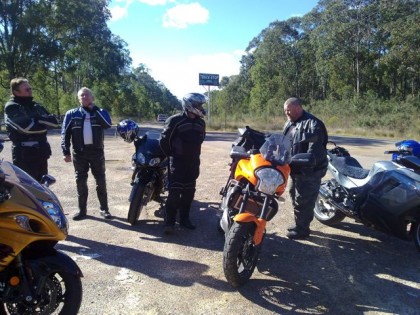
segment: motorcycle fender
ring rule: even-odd
[[[236,215],[233,219],[234,221],[239,222],[254,222],[256,225],[256,230],[253,238],[255,246],[259,246],[262,241],[267,221],[256,217],[252,214],[248,213],[241,213]]]
[[[55,272],[61,271],[72,274],[79,277],[83,277],[83,274],[81,270],[74,260],[64,253],[60,251],[56,251],[54,255],[42,256],[35,259],[27,260],[27,262],[31,267],[32,271],[33,271],[37,274],[46,275]]]

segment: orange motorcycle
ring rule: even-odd
[[[54,183],[55,179],[51,176],[45,175],[41,184],[19,168],[6,161],[0,160],[0,314],[77,314],[82,300],[82,285],[81,281],[82,273],[78,266],[70,257],[54,248],[57,242],[66,239],[68,228],[68,222],[63,212],[60,202],[48,186]],[[0,141],[0,151],[4,148]]]
[[[221,192],[223,196],[220,208],[223,212],[219,228],[225,232],[225,242],[223,254],[223,268],[226,279],[234,287],[238,287],[244,284],[251,276],[257,264],[259,254],[266,229],[266,225],[278,212],[278,202],[286,188],[290,170],[290,164],[299,165],[303,167],[315,165],[314,155],[307,153],[297,154],[291,158],[291,140],[280,134],[267,135],[266,140],[260,148],[253,148],[247,151],[244,146],[233,146],[231,152],[232,163],[231,175],[227,184]],[[246,141],[239,141],[239,143],[246,143]]]

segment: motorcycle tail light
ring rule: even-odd
[[[258,191],[268,195],[272,195],[276,192],[277,188],[285,182],[283,175],[278,171],[272,168],[261,168],[256,171],[255,174],[258,179],[258,182],[256,187]]]

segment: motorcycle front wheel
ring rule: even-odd
[[[21,315],[38,314],[50,314],[73,315],[78,314],[82,299],[82,284],[81,279],[79,276],[64,272],[57,272],[50,275],[46,280],[39,296],[30,301],[22,300],[20,301],[6,302],[0,305],[0,314],[17,314]]]
[[[420,222],[414,222],[412,226],[413,239],[416,247],[419,252],[420,252]]]
[[[314,211],[314,215],[317,220],[326,225],[331,226],[335,225],[342,221],[346,216],[340,211],[338,210],[326,200],[319,194],[316,201]]]
[[[226,236],[223,254],[223,267],[225,276],[229,284],[235,287],[239,287],[249,280],[257,264],[259,253],[259,247],[254,245],[253,238],[256,228],[255,224],[251,222],[234,222]]]
[[[128,214],[128,222],[132,225],[136,224],[140,216],[142,210],[147,204],[151,197],[153,193],[153,182],[143,183],[136,183],[133,187],[134,192],[133,192]]]

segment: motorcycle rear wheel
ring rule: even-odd
[[[331,226],[335,225],[341,222],[346,216],[340,211],[330,204],[324,198],[319,195],[318,195],[314,210],[314,215],[317,220],[326,225]]]
[[[41,295],[36,302],[31,303],[24,300],[17,302],[7,302],[0,305],[0,314],[17,314],[21,315],[28,314],[48,314],[77,315],[82,301],[82,284],[81,279],[79,276],[64,272],[57,272],[50,275],[45,282]]]
[[[136,224],[140,216],[142,210],[147,204],[150,198],[153,193],[153,185],[151,182],[145,183],[147,184],[141,183],[135,184],[134,188],[134,193],[130,205],[128,215],[128,222],[132,225]]]
[[[250,222],[242,223],[244,222],[234,222],[226,236],[225,244],[223,254],[223,267],[225,276],[229,284],[235,287],[239,287],[247,282],[250,278],[256,266],[258,259],[260,248],[254,245],[253,238],[256,228],[255,224]]]

